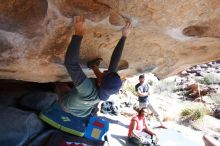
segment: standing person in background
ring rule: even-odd
[[[144,75],[140,75],[139,78],[139,82],[140,83],[136,84],[135,89],[138,96],[139,104],[139,110],[143,108],[144,107],[146,107],[152,111],[152,112],[160,123],[160,126],[158,127],[162,128],[166,128],[163,124],[161,119],[160,119],[159,115],[153,107],[150,102],[149,97],[150,93],[149,92],[149,86],[145,81],[145,77]]]

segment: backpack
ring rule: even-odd
[[[88,125],[86,129],[84,137],[85,137],[92,140],[97,140],[104,141],[104,137],[109,129],[109,122],[106,120],[102,118],[93,116],[91,117],[90,117]]]
[[[118,106],[115,105],[114,102],[110,101],[106,101],[102,103],[101,106],[101,112],[105,114],[109,114],[118,115]]]

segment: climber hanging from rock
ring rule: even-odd
[[[110,95],[114,94],[118,92],[122,84],[121,79],[117,72],[117,69],[122,53],[126,39],[130,32],[132,25],[128,22],[122,30],[122,35],[112,54],[108,70],[102,73],[99,69],[99,65],[102,60],[101,58],[97,58],[87,63],[87,66],[92,69],[97,77],[97,79],[91,79],[87,77],[80,66],[79,61],[80,45],[84,35],[85,31],[85,18],[82,16],[74,16],[74,22],[75,34],[72,38],[66,53],[65,60],[65,66],[74,84],[74,88],[69,93],[65,94],[63,100],[58,103],[54,104],[49,110],[41,112],[39,116],[42,120],[53,126],[62,130],[69,133],[75,134],[76,131],[81,131],[76,129],[76,122],[80,124],[82,119],[90,115],[94,107],[98,102],[102,100],[104,101],[108,99]]]

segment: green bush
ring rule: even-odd
[[[205,74],[203,79],[200,79],[198,82],[202,84],[208,84],[206,85],[212,84],[216,84],[220,82],[220,75],[216,73],[208,73],[210,74]]]
[[[176,85],[175,81],[172,81],[162,80],[156,85],[155,90],[156,93],[161,93],[166,92],[167,94],[172,93],[178,91],[179,91],[179,87]]]
[[[209,95],[210,97],[217,105],[218,106],[220,107],[220,93],[213,93]]]
[[[135,84],[133,84],[127,81],[123,86],[124,89],[129,91],[135,95],[136,95]]]
[[[182,110],[181,115],[182,117],[186,117],[192,114],[193,110],[189,108],[185,108],[187,109]]]
[[[199,109],[196,109],[193,114],[192,117],[193,120],[197,120],[201,118],[205,115],[207,114],[207,112],[203,110]]]
[[[197,120],[201,118],[205,115],[209,114],[209,113],[208,109],[204,106],[197,106],[199,107],[186,108],[181,111],[181,117],[188,119],[195,120]]]

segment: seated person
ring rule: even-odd
[[[136,144],[142,144],[146,142],[146,139],[145,139],[148,134],[151,136],[151,140],[152,139],[154,135],[156,139],[156,142],[158,139],[155,133],[150,129],[149,128],[147,125],[147,121],[145,117],[146,116],[148,115],[148,111],[146,107],[143,107],[142,109],[138,111],[138,115],[134,116],[131,121],[129,126],[128,137],[129,141]]]

